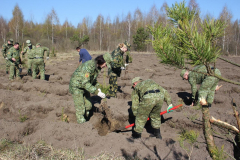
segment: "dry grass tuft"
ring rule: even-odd
[[[9,160],[15,159],[16,160],[21,160],[23,159],[28,160],[47,159],[45,160],[56,159],[64,159],[69,160],[67,159],[81,160],[85,159],[85,156],[84,149],[68,150],[70,149],[56,149],[49,145],[44,141],[38,141],[36,144],[27,146],[24,145],[19,142],[16,142],[10,141],[6,139],[1,139],[0,142],[0,159]],[[114,155],[116,154],[106,153],[104,152],[92,158],[89,159],[94,160],[101,160],[105,159],[112,160],[124,160],[124,158]]]

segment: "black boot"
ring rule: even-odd
[[[135,139],[141,138],[141,133],[139,133],[133,130],[132,133],[132,137]]]
[[[30,75],[31,77],[32,71],[31,73],[31,69],[28,69],[28,75]]]
[[[209,109],[211,106],[211,104],[208,104]]]
[[[159,139],[163,139],[162,138],[160,131],[160,127],[159,129],[155,129],[154,127],[154,136]]]
[[[7,74],[10,72],[6,71],[6,75]]]
[[[202,105],[203,108],[208,108],[208,105]]]

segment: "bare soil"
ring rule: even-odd
[[[200,135],[192,153],[191,159],[211,159],[207,151],[202,129],[202,112],[195,107],[190,107],[187,101],[191,92],[191,88],[187,81],[182,80],[180,76],[180,69],[161,64],[160,61],[155,54],[132,54],[133,58],[133,63],[129,64],[128,73],[122,72],[121,78],[118,79],[119,90],[116,98],[112,98],[105,101],[96,96],[92,95],[92,101],[93,107],[91,115],[88,122],[81,124],[77,124],[73,99],[68,90],[70,78],[77,66],[79,56],[70,56],[66,58],[53,58],[46,63],[46,80],[34,79],[25,75],[27,70],[23,68],[22,80],[10,82],[6,74],[2,62],[0,73],[0,137],[23,143],[25,145],[33,144],[42,139],[56,148],[69,149],[84,148],[86,160],[103,152],[112,153],[128,159],[139,157],[141,159],[163,159],[167,160],[178,159],[189,159],[186,153],[180,146],[178,142],[179,133],[182,129],[198,131]],[[135,140],[131,138],[131,128],[121,131],[116,130],[135,121],[129,117],[131,102],[131,79],[139,75],[144,79],[152,79],[169,91],[174,105],[183,104],[182,108],[162,116],[162,120],[161,131],[163,139],[161,140],[151,137],[152,131],[150,123],[147,123],[143,132],[140,140]],[[224,86],[220,90],[216,92],[214,103],[210,109],[210,113],[213,117],[237,126],[237,123],[232,111],[231,102],[233,98],[240,107],[240,87],[220,80],[219,84]],[[224,144],[224,151],[234,157],[239,151],[234,145],[232,138],[235,139],[235,135],[217,127],[213,125],[215,143],[219,148]],[[218,59],[216,65],[220,70],[223,77],[240,82],[240,68]],[[224,57],[236,63],[240,64],[240,57]],[[97,80],[101,83],[104,81],[104,69]],[[163,104],[162,111],[167,110],[167,103]],[[68,122],[63,121],[63,115],[68,117]],[[108,77],[105,80],[108,85]],[[227,132],[228,137],[224,136]]]

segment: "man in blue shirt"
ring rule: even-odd
[[[80,66],[80,62],[85,63],[87,61],[92,59],[92,58],[88,51],[85,49],[84,48],[82,49],[79,47],[76,48],[76,49],[79,53],[80,56],[79,63]]]

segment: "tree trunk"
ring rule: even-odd
[[[206,140],[207,146],[208,151],[211,157],[214,159],[216,158],[216,152],[217,148],[214,142],[213,136],[211,128],[210,118],[209,109],[208,107],[202,107],[202,109],[203,117],[202,115],[203,121],[203,128],[204,136]]]
[[[53,30],[54,30],[53,27],[53,19],[52,22],[52,48],[53,46],[53,35],[54,37]]]

